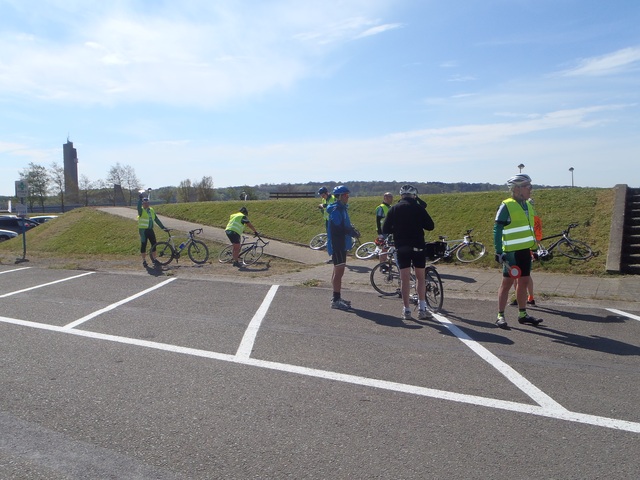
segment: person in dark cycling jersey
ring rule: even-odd
[[[426,202],[419,199],[417,189],[411,185],[403,185],[400,190],[401,200],[389,209],[383,227],[383,233],[387,235],[393,234],[401,280],[401,292],[403,303],[402,319],[412,319],[410,305],[410,269],[413,264],[417,283],[417,290],[419,302],[419,319],[426,319],[431,316],[426,303],[426,283],[425,274],[426,258],[424,230],[432,231],[435,227],[434,223],[426,209]]]

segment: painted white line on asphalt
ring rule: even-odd
[[[22,267],[20,268],[13,269],[11,270],[2,271],[1,270],[0,275],[2,274],[15,272],[31,268],[33,267]]]
[[[250,357],[257,334],[261,324],[278,289],[279,285],[272,285],[261,305],[250,322],[247,328],[235,356],[241,359],[247,359]]]
[[[439,314],[432,315],[441,323],[456,337],[485,361],[504,376],[512,383],[542,407],[549,409],[566,410],[566,409],[530,382],[511,367],[497,357],[483,346],[469,337],[469,336],[445,317]]]
[[[129,297],[117,302],[110,305],[66,325],[62,328],[66,330],[71,329],[87,321],[113,309],[128,302],[133,300],[161,287],[177,279],[175,277],[166,280],[163,282]]]
[[[637,320],[640,321],[640,316],[639,316],[616,309],[607,308],[605,309],[615,314],[627,317],[631,319]]]
[[[235,355],[224,354],[208,351],[149,341],[60,327],[4,317],[0,317],[0,322],[101,340],[177,353],[263,368],[329,380],[433,398],[533,415],[636,433],[640,433],[640,423],[572,412],[565,409],[551,408],[445,391],[340,373],[248,358],[239,358]]]
[[[3,298],[32,290],[41,288],[58,283],[67,281],[88,275],[95,273],[96,272],[87,272],[82,274],[62,279],[31,287],[13,292],[8,293],[6,294],[0,295],[0,298]]]

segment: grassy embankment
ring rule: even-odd
[[[112,261],[137,262],[139,241],[136,228],[131,221],[88,208],[83,208],[66,213],[56,220],[43,225],[27,234],[28,253],[39,256],[67,257],[69,267],[81,267],[84,260],[98,256]],[[572,232],[573,236],[588,243],[599,255],[585,262],[568,259],[557,255],[550,262],[538,263],[534,268],[552,272],[569,272],[581,274],[604,274],[613,202],[613,189],[568,188],[535,190],[534,196],[538,213],[542,218],[544,235],[558,233],[573,221],[581,225]],[[450,239],[460,238],[467,228],[474,228],[473,237],[487,246],[488,254],[473,266],[495,268],[492,245],[492,229],[495,212],[499,204],[507,195],[502,192],[481,192],[477,193],[431,195],[427,197],[428,209],[436,224],[436,229],[428,234],[428,239],[436,240],[439,235],[448,235]],[[317,206],[318,199],[248,201],[249,217],[260,232],[267,237],[305,246],[310,238],[323,230],[323,222]],[[224,227],[231,213],[235,212],[242,205],[240,201],[155,205],[157,214],[211,226]],[[375,223],[374,212],[381,199],[376,197],[353,197],[350,202],[350,214],[353,222],[362,233],[362,242],[375,239]],[[0,261],[11,264],[22,251],[22,239],[16,239],[0,243]],[[220,246],[211,244],[212,261],[216,259]]]

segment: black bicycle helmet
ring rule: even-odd
[[[248,215],[248,211],[246,207],[245,208],[244,206],[240,208],[239,212],[245,215]]]
[[[328,193],[328,191],[327,187],[324,186],[320,188],[317,193],[320,195]]]

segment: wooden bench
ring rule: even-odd
[[[269,199],[292,198],[312,198],[316,196],[316,192],[310,191],[312,192],[269,192]]]

